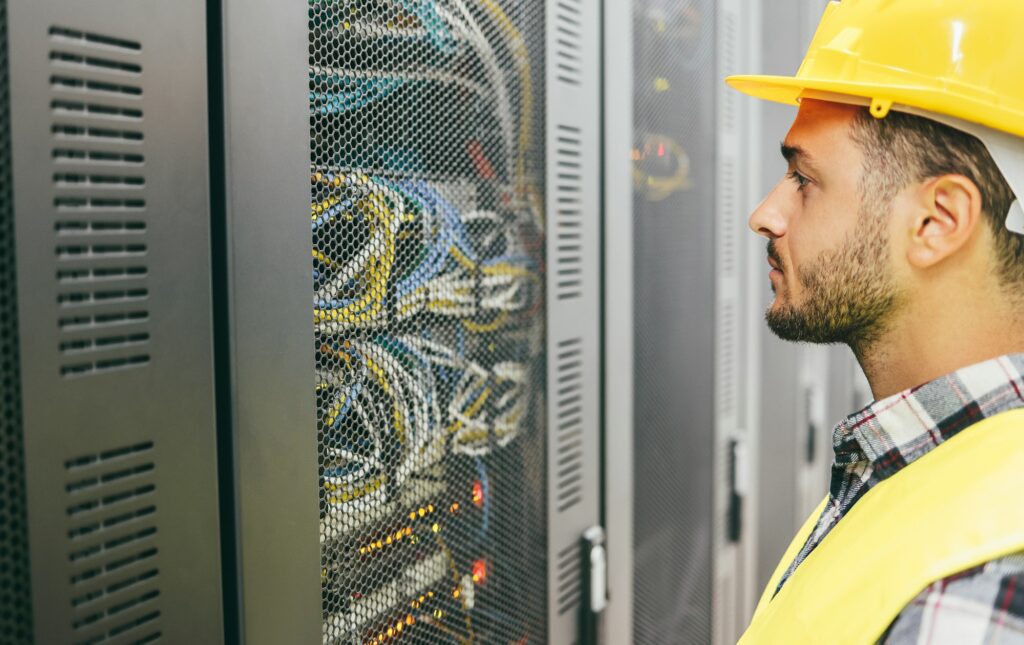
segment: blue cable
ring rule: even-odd
[[[343,86],[340,92],[331,91],[323,92],[309,91],[309,99],[311,104],[320,114],[339,114],[359,109],[371,103],[384,99],[404,83],[404,79],[396,77],[357,78],[340,76],[342,77],[332,77],[327,82]]]
[[[340,429],[341,424],[347,415],[348,411],[351,409],[353,401],[358,397],[362,389],[362,383],[357,382],[352,385],[347,392],[345,401],[337,417],[331,427],[332,430]]]
[[[450,228],[444,219],[442,225],[428,248],[427,254],[423,261],[407,276],[397,283],[395,291],[397,299],[414,292],[440,273],[448,256],[448,250],[454,241]],[[426,209],[433,210],[429,192],[425,191],[425,182],[400,181],[396,188],[415,200]]]
[[[350,210],[354,205],[352,199],[346,199],[324,211],[317,219],[312,221],[312,231],[315,232],[321,226],[329,222],[335,216]]]
[[[428,36],[434,47],[443,53],[449,54],[456,51],[457,45],[451,33],[437,9],[436,4],[433,0],[403,0],[402,5],[419,19],[428,32]]]

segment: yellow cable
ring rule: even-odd
[[[477,265],[470,259],[456,246],[452,245],[450,248],[450,252],[456,261],[465,268],[470,271],[476,271]]]
[[[485,388],[474,402],[464,411],[465,416],[472,418],[477,416],[491,393],[491,388]],[[448,431],[452,433],[461,429],[464,425],[463,420],[457,420],[448,427]]]
[[[404,418],[400,410],[385,373],[381,367],[369,357],[365,357],[365,361],[368,367],[374,375],[377,382],[385,393],[392,399],[394,428],[400,444],[405,445]]]
[[[378,318],[381,313],[395,259],[396,243],[396,236],[393,228],[394,216],[382,194],[372,193],[356,205],[370,214],[371,234],[376,231],[376,226],[382,226],[384,233],[384,248],[380,256],[370,256],[365,270],[368,286],[367,290],[355,301],[339,309],[314,309],[314,322],[330,321],[356,325],[370,322]],[[314,249],[314,258],[319,253]]]
[[[340,496],[328,496],[328,502],[332,504],[346,503],[353,500],[363,497],[376,491],[386,482],[386,475],[381,475],[380,477],[362,486],[353,488],[344,486],[338,486],[329,482],[324,482],[325,489],[331,492],[341,492]]]
[[[495,331],[501,328],[506,322],[509,316],[508,312],[502,311],[492,322],[480,324],[470,320],[463,320],[463,326],[469,331],[475,333],[487,333]]]
[[[328,266],[331,266],[332,262],[326,255],[320,252],[313,248],[312,253],[312,257],[317,260]]]
[[[347,396],[343,393],[340,398],[331,408],[328,414],[325,418],[325,426],[329,428],[332,427],[340,413],[343,404],[343,400]]]

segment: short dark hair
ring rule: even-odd
[[[861,186],[864,199],[880,200],[878,204],[888,204],[900,190],[909,184],[948,174],[963,175],[975,183],[981,195],[983,213],[994,235],[998,277],[1004,286],[1018,286],[1024,283],[1024,236],[1013,233],[1005,227],[1006,214],[1016,197],[983,142],[974,136],[924,117],[894,111],[882,119],[877,119],[865,108],[860,110],[853,126],[852,136],[865,155]]]

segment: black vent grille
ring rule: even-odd
[[[555,27],[557,34],[555,56],[556,77],[561,82],[576,86],[581,84],[582,68],[581,54],[582,50],[583,9],[582,0],[557,0],[556,9]]]
[[[55,247],[57,265],[60,374],[71,378],[149,364],[149,331],[147,241],[144,113],[139,102],[143,93],[140,43],[56,25],[50,29],[51,100],[54,207],[56,212]]]
[[[132,643],[149,642],[160,637],[160,599],[157,536],[157,519],[154,447],[152,441],[71,459],[65,463],[67,477],[68,557],[74,572],[70,579],[73,616],[72,628],[77,643],[90,645],[127,637]]]
[[[563,513],[581,502],[583,497],[583,414],[584,406],[582,382],[584,374],[583,347],[581,338],[559,341],[556,360],[557,380],[556,388],[557,448],[553,467],[556,473],[556,496],[558,513]]]
[[[583,257],[584,215],[582,211],[582,182],[580,173],[583,152],[582,133],[579,127],[561,124],[556,126],[556,148],[557,182],[555,186],[556,205],[556,233],[557,239],[555,265],[557,279],[555,296],[560,300],[581,298],[583,283]]]
[[[557,579],[558,607],[559,614],[563,615],[577,608],[581,598],[581,570],[578,545],[572,544],[559,551],[557,563]]]
[[[5,643],[19,644],[32,642],[32,617],[27,529],[24,451],[22,419],[17,311],[10,135],[9,74],[7,32],[7,1],[0,0],[0,500],[4,501],[0,507],[0,573],[0,632]]]

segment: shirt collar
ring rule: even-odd
[[[872,403],[836,425],[833,431],[833,445],[837,465],[868,460],[876,478],[884,479],[916,460],[965,428],[983,419],[1004,411],[1024,406],[1024,354],[1011,354],[992,359],[963,368],[934,380]]]

